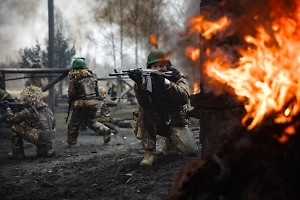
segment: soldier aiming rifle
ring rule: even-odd
[[[9,157],[14,158],[24,158],[25,156],[23,144],[23,139],[35,145],[37,150],[37,156],[42,157],[50,157],[55,155],[55,151],[52,147],[52,145],[55,140],[56,131],[55,128],[55,120],[53,114],[46,103],[42,99],[43,95],[41,89],[35,86],[29,86],[24,88],[20,95],[20,99],[22,103],[4,103],[2,102],[1,106],[6,106],[7,113],[7,117],[9,121],[12,125],[11,129],[12,131],[12,153],[9,154]]]
[[[134,89],[139,106],[138,110],[134,112],[133,120],[131,124],[137,138],[141,140],[144,151],[144,157],[140,164],[141,165],[152,165],[156,160],[156,136],[159,135],[165,137],[165,143],[163,149],[163,154],[176,154],[180,156],[187,156],[196,155],[197,147],[194,139],[190,131],[187,126],[188,122],[187,111],[188,110],[189,96],[187,88],[187,84],[184,76],[180,71],[172,66],[165,51],[155,50],[148,53],[147,64],[147,71],[140,68],[130,70],[126,70],[119,73],[110,74],[110,76],[127,75],[135,82]]]

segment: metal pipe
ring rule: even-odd
[[[41,90],[43,91],[41,92],[44,92],[53,86],[58,82],[64,78],[68,75],[68,71],[66,72],[65,72],[57,77],[51,80],[47,85],[43,86]]]
[[[2,73],[61,73],[66,72],[70,70],[69,68],[38,68],[1,68],[0,71]]]
[[[5,79],[5,81],[10,81],[22,79],[31,78],[33,77],[27,76],[23,76],[25,77],[21,77],[15,78]],[[54,75],[50,75],[44,76],[46,75],[42,76],[44,75],[38,76],[34,76],[34,78],[40,78],[51,77],[55,77],[58,75],[52,74]]]

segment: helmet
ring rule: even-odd
[[[167,61],[169,63],[167,67],[170,67],[171,66],[171,62],[169,61],[167,53],[163,52],[165,51],[158,50],[155,50],[151,51],[148,55],[147,60],[147,64],[146,64],[148,69],[150,68],[151,64],[162,61]]]
[[[40,105],[43,101],[43,94],[41,90],[41,88],[34,86],[29,86],[25,88],[24,88],[21,93],[20,96],[21,101],[28,105]]]
[[[85,59],[83,58],[77,58],[73,61],[72,65],[72,69],[81,68],[85,68],[86,66]]]

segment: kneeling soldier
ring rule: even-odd
[[[40,88],[35,86],[29,86],[24,88],[20,95],[20,99],[24,104],[24,109],[17,113],[18,114],[13,114],[10,108],[7,108],[8,118],[12,125],[12,152],[9,157],[18,158],[23,158],[25,157],[23,145],[23,139],[35,145],[37,149],[37,156],[42,157],[50,157],[55,155],[55,151],[52,147],[52,143],[54,142],[56,133],[55,126],[55,120],[53,114],[46,103],[42,100],[42,92]]]

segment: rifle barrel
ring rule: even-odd
[[[110,73],[109,76],[123,76],[128,75],[128,73]]]

